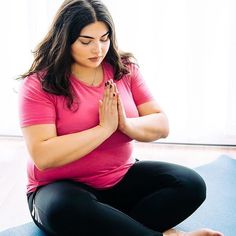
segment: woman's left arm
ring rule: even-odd
[[[125,134],[131,138],[138,141],[143,142],[150,142],[161,138],[165,138],[168,136],[169,130],[168,120],[167,117],[156,102],[154,101],[147,102],[142,104],[137,107],[139,113],[139,117],[135,118],[127,118],[124,109],[122,102],[120,97],[118,95],[118,100],[119,122],[119,129]]]

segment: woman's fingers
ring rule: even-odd
[[[116,98],[116,91],[114,82],[111,80],[110,80],[106,83],[105,90],[105,94],[104,105],[107,106],[108,109],[114,109],[114,107],[113,106],[117,99]]]
[[[102,101],[99,101],[99,111],[100,125],[106,127],[114,132],[117,129],[118,125],[118,118],[117,99],[117,95],[116,95],[114,82],[111,80],[110,80],[106,82],[105,87],[104,93]]]
[[[109,86],[110,86],[108,82],[107,81],[105,88],[103,99],[103,103],[105,107],[107,103],[108,105],[109,99],[109,95],[110,91]]]

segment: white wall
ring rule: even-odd
[[[1,68],[0,85],[0,105],[1,109],[0,122],[0,135],[21,135],[18,119],[18,96],[17,92],[20,82],[16,81],[15,78],[22,73],[24,73],[29,67],[32,61],[32,56],[31,52],[39,41],[44,35],[55,11],[62,1],[58,0],[51,1],[47,0],[42,0],[38,1],[34,0],[10,0],[2,2],[0,13],[0,25],[1,29],[0,46],[0,62]]]

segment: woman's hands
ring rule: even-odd
[[[118,90],[115,83],[114,84],[113,80],[108,80],[105,85],[105,89],[102,102],[100,99],[99,103],[99,107],[100,125],[101,126],[105,128],[111,132],[115,132],[118,127],[120,131],[124,132],[125,128],[127,125],[128,121],[126,117],[124,108],[122,102],[121,98],[120,98]]]
[[[115,132],[118,126],[118,108],[117,110],[118,98],[117,91],[114,82],[111,80],[110,80],[105,83],[105,89],[104,93],[103,98],[102,100],[99,100],[99,118],[100,122],[99,125],[104,128],[109,132],[111,133]]]

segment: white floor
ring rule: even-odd
[[[0,137],[0,190],[0,231],[1,231],[7,228],[31,221],[26,200],[26,162],[28,155],[22,138],[12,138]],[[222,154],[232,154],[236,159],[236,147],[232,148],[200,147],[175,145],[136,144],[134,153],[137,158],[141,159],[158,160],[171,162],[188,166],[189,167],[194,167],[202,165],[215,160],[217,158]]]

